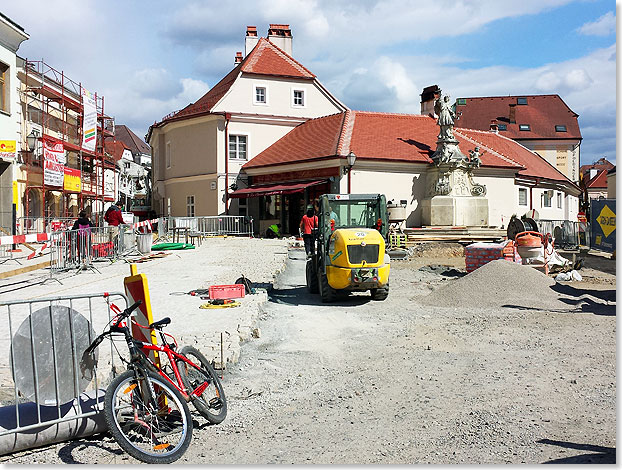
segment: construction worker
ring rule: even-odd
[[[281,238],[280,230],[281,226],[281,224],[271,224],[266,231],[266,238]]]
[[[318,218],[315,214],[314,206],[310,204],[307,207],[307,211],[305,215],[304,214],[300,223],[300,230],[302,234],[304,242],[306,254],[308,256],[314,253],[313,232],[314,229],[317,229],[318,225]]]

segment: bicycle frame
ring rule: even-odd
[[[162,346],[143,342],[135,341],[142,351],[145,358],[161,377],[165,379],[181,393],[186,400],[190,400],[191,395],[200,396],[209,385],[206,380],[198,387],[194,390],[188,391],[184,385],[177,365],[177,360],[180,360],[194,368],[201,370],[201,367],[196,365],[186,357],[176,352],[166,343]],[[175,382],[157,366],[148,356],[144,351],[155,351],[166,354],[172,369],[175,377]]]

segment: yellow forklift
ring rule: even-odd
[[[320,293],[323,302],[332,302],[341,294],[357,291],[370,291],[373,300],[385,300],[389,292],[390,257],[385,253],[385,242],[388,230],[388,216],[385,194],[326,194],[319,197],[318,227],[314,232],[314,252],[308,257],[306,265],[306,280],[309,293]]]

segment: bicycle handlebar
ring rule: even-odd
[[[93,341],[84,352],[83,355],[88,355],[92,353],[103,340],[107,336],[113,333],[117,332],[121,332],[119,326],[122,321],[126,318],[130,316],[132,312],[142,304],[142,300],[137,300],[134,304],[127,308],[121,313],[118,315],[117,320],[111,327],[111,328],[101,334],[97,337]]]

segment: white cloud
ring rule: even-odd
[[[596,21],[586,23],[579,28],[578,27],[578,32],[585,35],[606,36],[615,33],[616,27],[616,19],[614,13],[610,11],[596,20]]]

